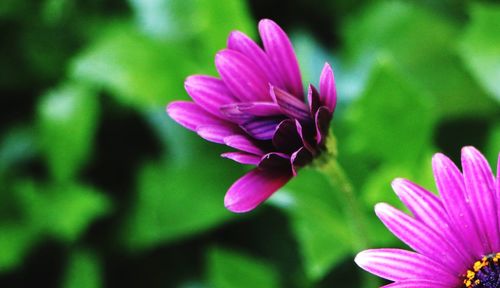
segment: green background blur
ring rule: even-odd
[[[477,146],[495,166],[500,146],[500,4],[491,2],[445,1],[315,1],[171,0],[87,1],[65,0],[1,0],[0,11],[0,287],[176,287],[180,288],[373,287],[383,283],[356,268],[351,259],[361,248],[353,241],[361,235],[374,247],[402,246],[377,220],[371,207],[381,200],[402,207],[390,189],[390,180],[404,176],[434,191],[430,162],[432,154],[440,150],[458,161],[462,145]],[[300,62],[304,82],[316,84],[324,61],[332,63],[338,86],[339,104],[331,127],[338,140],[340,159],[353,183],[368,222],[366,231],[352,231],[334,187],[314,170],[305,169],[269,201],[251,213],[236,216],[223,207],[224,192],[247,168],[218,156],[226,149],[203,141],[168,118],[164,111],[169,101],[188,98],[182,86],[186,75],[203,73],[215,75],[213,55],[224,47],[228,32],[237,28],[257,39],[256,26],[260,18],[271,18],[280,24],[291,37]]]

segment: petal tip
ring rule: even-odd
[[[384,214],[392,207],[388,204],[383,202],[379,203],[377,203],[374,208],[375,214],[380,217],[380,215]]]
[[[234,213],[238,213],[239,214],[248,212],[253,210],[256,207],[248,207],[248,205],[241,205],[241,203],[232,197],[231,197],[230,193],[226,193],[226,194],[224,198],[224,205],[226,209]]]
[[[367,250],[365,250],[360,252],[355,256],[354,261],[359,267],[364,268],[368,262],[368,258],[366,257],[367,251]]]

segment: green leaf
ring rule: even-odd
[[[316,170],[309,168],[305,168],[300,171],[298,176],[296,177],[270,199],[270,202],[284,209],[291,219],[293,231],[300,246],[302,256],[304,260],[306,273],[311,280],[319,280],[337,264],[353,253],[352,236],[342,212],[338,197],[325,176]]]
[[[467,28],[461,42],[460,49],[462,58],[478,81],[496,100],[500,101],[500,9],[500,5],[496,4],[486,4],[474,3],[471,7],[471,23]]]
[[[226,40],[230,32],[234,30],[239,30],[244,32],[251,37],[254,37],[257,26],[253,22],[251,16],[248,12],[247,2],[242,0],[193,0],[195,9],[192,11],[195,19],[202,19],[205,21],[193,21],[197,26],[198,34],[197,34],[203,46],[199,51],[200,59],[209,59],[209,64],[213,63],[213,56],[217,51],[225,48],[226,44]]]
[[[93,188],[74,183],[70,184],[48,186],[44,186],[28,181],[19,184],[16,190],[20,196],[23,203],[24,210],[31,225],[43,233],[65,241],[75,241],[86,229],[94,220],[104,215],[109,211],[111,207],[109,199],[100,192]]]
[[[129,0],[135,13],[137,24],[142,31],[154,38],[160,39],[190,41],[196,42],[196,46],[192,43],[186,42],[185,48],[190,50],[202,63],[210,64],[212,67],[214,53],[223,48],[226,44],[226,39],[229,33],[233,30],[241,30],[252,35],[256,29],[246,7],[246,2],[241,0],[186,0],[182,1],[174,0]]]
[[[125,224],[123,231],[126,244],[132,249],[144,249],[156,245],[174,240],[207,230],[228,220],[234,215],[223,206],[223,198],[226,191],[237,178],[243,175],[241,168],[236,163],[231,163],[226,159],[220,159],[215,151],[209,151],[208,155],[198,155],[194,161],[175,164],[170,163],[150,163],[141,168],[137,180],[137,197],[132,208],[131,215]],[[199,151],[206,151],[208,143]]]
[[[350,133],[342,146],[347,148],[349,154],[358,154],[369,159],[374,159],[381,162],[387,162],[411,164],[417,163],[422,155],[432,143],[433,129],[436,122],[434,99],[422,89],[419,89],[413,85],[397,70],[391,59],[380,59],[375,67],[361,96],[349,109],[346,115],[349,125]]]
[[[440,117],[475,115],[479,113],[494,113],[497,109],[493,100],[487,96],[467,72],[460,59],[455,48],[452,44],[456,42],[459,33],[458,28],[454,23],[436,14],[406,2],[382,1],[374,5],[368,6],[360,14],[353,17],[344,27],[345,46],[343,50],[350,64],[360,68],[361,73],[360,78],[371,71],[371,67],[376,63],[381,55],[388,58],[394,59],[394,63],[401,69],[407,79],[429,92],[436,101]]]
[[[37,242],[37,234],[30,226],[25,223],[10,223],[4,221],[0,226],[0,273],[7,272],[20,265],[32,246]]]
[[[72,66],[71,73],[72,77],[103,87],[107,90],[122,103],[144,109],[156,106],[163,106],[170,100],[181,98],[184,93],[182,83],[189,72],[195,71],[193,61],[188,49],[181,43],[173,42],[157,41],[141,33],[129,24],[119,23],[109,27],[77,57]]]
[[[98,258],[93,252],[89,251],[81,250],[77,250],[70,255],[69,263],[66,268],[66,273],[64,277],[63,284],[62,286],[65,288],[96,288],[103,287],[101,279],[101,267],[100,262]]]
[[[496,161],[500,155],[500,121],[496,121],[496,124],[494,125],[490,128],[490,132],[487,143],[486,148],[484,152],[487,159],[490,159],[492,165],[496,165],[497,163]],[[497,168],[500,169],[500,167]]]
[[[5,174],[12,173],[16,164],[34,158],[37,152],[38,152],[35,143],[34,133],[32,128],[24,127],[14,127],[13,129],[9,130],[0,144],[0,178]]]
[[[208,254],[208,274],[211,287],[224,288],[231,288],[235,287],[244,288],[253,288],[257,287],[262,288],[269,288],[280,287],[277,273],[272,266],[261,261],[235,252],[213,247]]]
[[[38,106],[38,113],[39,141],[42,151],[47,159],[52,176],[57,180],[68,180],[74,177],[81,167],[85,162],[90,154],[97,124],[99,111],[99,105],[97,95],[86,87],[75,83],[71,83],[58,88],[44,95]]]

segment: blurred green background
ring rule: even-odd
[[[460,1],[357,1],[301,0],[284,1],[252,0],[87,0],[1,0],[0,7],[0,287],[138,287],[223,288],[242,287],[375,287],[383,283],[361,271],[351,261],[360,248],[352,240],[363,235],[371,247],[402,246],[375,218],[371,207],[382,200],[401,207],[389,185],[394,177],[406,177],[435,191],[430,166],[431,155],[440,150],[459,162],[460,147],[474,144],[495,166],[500,146],[500,4],[492,2]],[[366,231],[351,230],[333,186],[321,175],[308,168],[261,207],[246,215],[235,215],[225,210],[222,199],[228,186],[244,172],[245,168],[217,156],[226,149],[203,141],[168,118],[164,111],[169,101],[188,98],[182,86],[186,75],[203,73],[215,75],[213,55],[224,47],[228,32],[237,28],[257,39],[256,24],[263,17],[274,19],[290,34],[299,58],[304,81],[316,84],[324,61],[332,63],[338,84],[339,104],[331,127],[339,142],[340,159],[352,180],[369,224]]]

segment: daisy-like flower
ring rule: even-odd
[[[255,168],[235,182],[229,189],[225,197],[225,207],[234,212],[245,212],[251,210],[268,198],[294,176],[299,168],[309,163],[326,149],[325,141],[336,104],[336,92],[333,72],[329,65],[325,64],[319,80],[319,92],[313,85],[309,85],[306,102],[298,63],[291,42],[283,30],[273,21],[265,19],[259,22],[259,31],[263,44],[263,49],[242,32],[234,31],[228,37],[227,48],[218,52],[215,57],[215,66],[221,78],[204,75],[191,75],[185,82],[185,89],[195,102],[178,101],[168,104],[167,112],[176,122],[193,131],[206,140],[225,145],[238,151],[223,153],[222,156],[243,164],[254,165]]]
[[[462,173],[450,159],[439,153],[432,158],[433,170],[440,197],[407,180],[401,179],[394,180],[392,185],[395,192],[412,213],[412,217],[384,203],[376,204],[375,211],[377,215],[390,231],[416,252],[398,249],[376,249],[363,251],[356,256],[355,261],[362,268],[376,275],[395,282],[384,287],[399,288],[427,288],[478,287],[500,288],[500,175],[495,178],[487,161],[479,151],[472,147],[463,147],[462,152]]]

